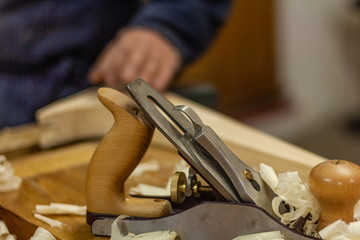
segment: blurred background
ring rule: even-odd
[[[332,0],[324,1],[302,0],[243,0],[234,2],[230,17],[209,51],[182,73],[177,80],[174,89],[180,93],[194,99],[248,124],[297,145],[331,159],[344,159],[360,164],[360,19],[360,2],[352,0]]]

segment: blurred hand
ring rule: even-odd
[[[154,88],[160,91],[164,90],[169,84],[174,75],[180,66],[181,58],[178,49],[174,46],[166,39],[155,31],[143,28],[131,28],[124,30],[111,42],[107,46],[91,70],[89,76],[91,83],[95,84],[100,83],[104,83],[109,86],[115,86],[121,83],[126,84],[139,77],[151,84]]]

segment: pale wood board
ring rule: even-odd
[[[309,172],[302,171],[311,168],[323,161],[328,160],[320,156],[310,152],[246,125],[234,119],[170,92],[165,94],[166,98],[175,105],[187,105],[193,108],[206,125],[209,125],[230,148],[235,154],[250,166],[258,166],[261,161],[282,171],[299,170],[302,178],[306,179]],[[80,93],[50,105],[40,110],[37,115],[39,126],[47,126],[43,131],[39,131],[31,136],[38,136],[40,145],[49,147],[68,142],[89,137],[95,137],[102,138],[110,128],[113,122],[113,118],[109,111],[99,103],[96,91],[91,90]],[[156,129],[152,144],[162,146],[166,149],[175,149]],[[28,139],[27,134],[17,138]],[[56,127],[50,127],[55,123]]]

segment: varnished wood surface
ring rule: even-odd
[[[360,200],[360,166],[354,163],[343,160],[330,160],[322,163],[314,167],[310,173],[309,180],[309,187],[313,194],[318,200],[322,210],[318,225],[319,231],[339,219],[349,223],[354,221],[354,210],[355,204]]]
[[[25,239],[28,240],[38,226],[42,226],[48,230],[59,239],[69,240],[90,239],[109,239],[104,237],[98,237],[91,235],[90,228],[86,223],[86,216],[49,215],[49,217],[64,223],[63,228],[53,228],[46,224],[34,218],[33,213],[36,204],[47,204],[54,202],[85,205],[85,181],[88,164],[98,142],[86,142],[32,154],[23,157],[10,160],[15,169],[16,175],[23,177],[23,182],[19,190],[0,194],[0,216],[6,223],[12,233],[17,235],[19,240]],[[143,162],[155,159],[161,163],[161,168],[159,172],[146,172],[141,176],[135,178],[131,177],[126,183],[128,187],[135,185],[139,182],[143,182],[164,187],[171,174],[175,164],[182,160],[175,151],[171,151],[154,147],[151,147],[144,157]]]
[[[99,214],[112,214],[151,218],[167,216],[171,214],[172,209],[169,201],[164,199],[138,198],[134,198],[125,192],[125,182],[141,160],[151,141],[154,131],[154,127],[148,124],[144,124],[137,106],[133,100],[118,91],[108,88],[102,88],[98,91],[100,101],[111,111],[115,119],[114,124],[110,130],[99,144],[93,156],[89,165],[86,183],[86,203],[88,212]]]

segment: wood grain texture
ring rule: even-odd
[[[17,235],[19,240],[28,240],[33,234],[38,226],[43,227],[51,232],[57,239],[66,240],[77,240],[81,239],[100,240],[110,238],[93,236],[89,225],[87,225],[85,216],[61,215],[49,215],[49,217],[62,222],[65,226],[61,228],[53,228],[46,224],[34,218],[33,214],[36,204],[48,204],[54,202],[84,205],[86,201],[85,192],[85,182],[88,164],[97,145],[94,141],[93,143],[81,143],[47,151],[30,154],[21,158],[11,159],[14,167],[16,175],[22,175],[24,180],[20,188],[16,191],[4,193],[0,193],[0,218],[4,220],[13,234]],[[161,148],[157,148],[153,146],[146,153],[140,164],[150,161],[155,161],[159,162],[160,168],[158,172],[148,171],[139,176],[130,176],[126,183],[126,190],[139,183],[147,183],[157,186],[164,187],[174,170],[174,166],[182,160],[176,151],[168,150]],[[36,160],[36,166],[29,168],[28,163]],[[66,167],[61,161],[61,159],[66,159]],[[28,168],[31,174],[26,173],[26,168]],[[52,167],[45,167],[49,163]],[[58,162],[59,169],[55,169]],[[35,173],[38,168],[39,174]]]
[[[321,216],[319,220],[318,229],[320,230],[335,221],[341,219],[348,223],[354,221],[354,206],[360,199],[360,166],[351,162],[340,160],[331,160],[322,163],[316,166],[311,170],[309,178],[309,186],[312,192],[319,202],[321,206]]]
[[[36,204],[48,204],[52,202],[56,202],[83,205],[85,205],[84,190],[85,176],[85,172],[87,165],[83,166],[61,171],[50,173],[52,174],[41,175],[25,179],[21,186],[17,191],[0,194],[1,210],[1,218],[3,218],[8,226],[10,232],[18,236],[18,239],[28,239],[31,237],[38,226],[44,227],[60,239],[91,239],[90,227],[85,224],[85,217],[81,216],[69,216],[63,215],[59,216],[51,215],[48,216],[63,223],[62,228],[52,228],[46,224],[34,218],[33,213]]]
[[[11,164],[16,170],[16,175],[23,178],[41,175],[75,166],[84,164],[88,164],[99,142],[100,141],[88,141],[64,146],[57,148],[50,149],[37,152],[31,153],[14,158],[10,158]]]
[[[99,100],[114,114],[114,125],[106,135],[98,146],[91,160],[87,176],[86,189],[86,194],[88,211],[92,213],[126,215],[142,217],[161,217],[171,214],[171,207],[170,202],[164,199],[133,198],[126,193],[124,186],[125,182],[142,158],[148,147],[152,138],[154,128],[152,125],[148,126],[142,122],[137,105],[129,98],[118,91],[108,88],[101,88],[99,91]]]

